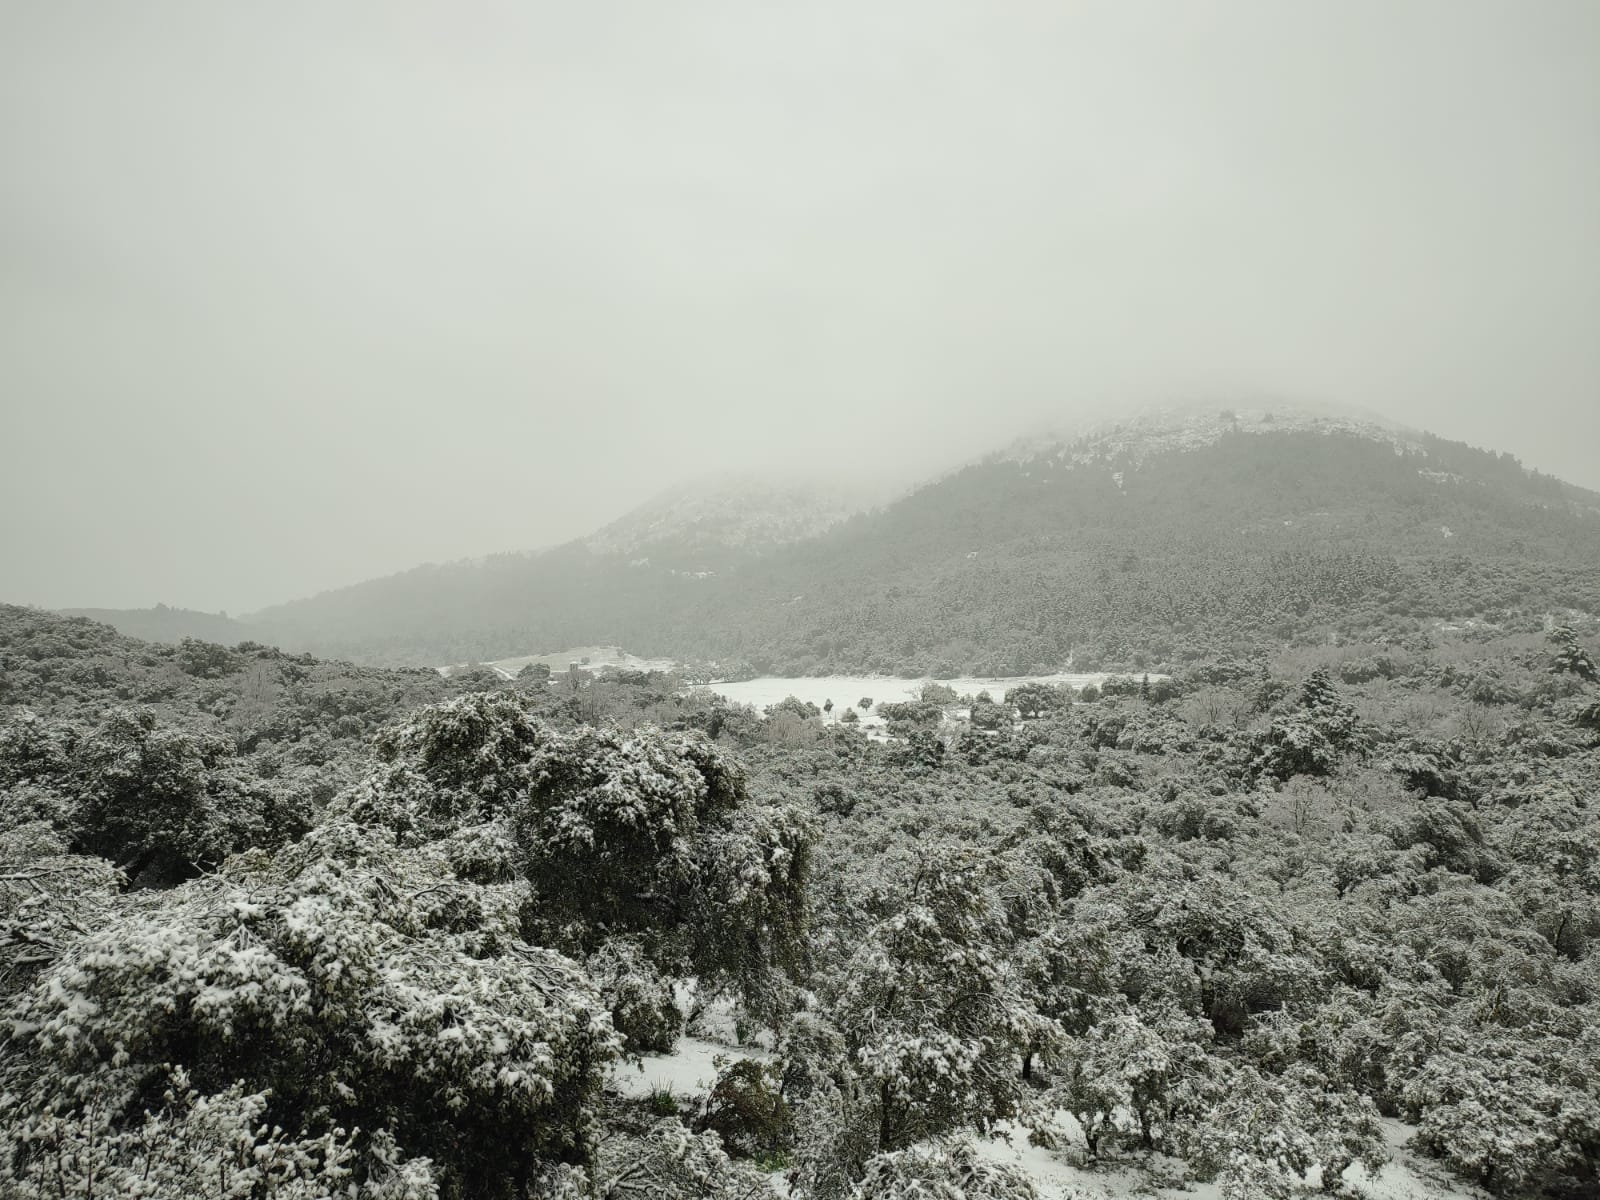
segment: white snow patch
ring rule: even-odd
[[[509,657],[484,663],[505,678],[513,678],[526,666],[537,663],[548,665],[553,675],[565,673],[574,666],[585,672],[601,672],[608,670],[656,671],[665,672],[677,669],[679,663],[669,658],[643,658],[626,652],[615,646],[583,646],[546,654],[533,654]],[[437,668],[446,677],[470,664],[456,664]]]
[[[1045,433],[1021,439],[987,461],[1010,461],[1025,466],[1044,459],[1069,468],[1104,462],[1120,472],[1165,452],[1194,450],[1214,444],[1227,436],[1243,434],[1308,433],[1355,436],[1389,444],[1397,455],[1424,452],[1419,435],[1364,413],[1297,410],[1288,406],[1226,408],[1206,405],[1158,409],[1082,427],[1074,432]]]
[[[718,1059],[728,1063],[751,1059],[762,1062],[770,1061],[771,1054],[753,1047],[734,1047],[692,1036],[682,1036],[672,1054],[665,1055],[645,1055],[639,1064],[621,1063],[613,1065],[608,1083],[611,1089],[627,1098],[643,1099],[655,1092],[664,1090],[679,1098],[701,1097],[709,1093],[719,1073]]]
[[[1033,1145],[1026,1130],[1010,1122],[999,1123],[996,1136],[977,1140],[978,1151],[986,1159],[1018,1168],[1032,1181],[1042,1200],[1123,1200],[1134,1195],[1165,1197],[1175,1200],[1221,1200],[1218,1184],[1181,1180],[1184,1164],[1158,1157],[1152,1160],[1135,1157],[1099,1164],[1093,1170],[1083,1166],[1081,1131],[1071,1116],[1059,1111],[1054,1122],[1057,1143],[1069,1148],[1059,1152]],[[1370,1200],[1486,1200],[1486,1194],[1472,1185],[1450,1177],[1443,1165],[1413,1153],[1406,1145],[1416,1129],[1397,1121],[1385,1119],[1382,1124],[1391,1159],[1374,1177],[1359,1166],[1349,1167],[1344,1176],[1347,1194]],[[1305,1196],[1321,1195],[1315,1169],[1307,1179]]]
[[[823,716],[827,724],[837,723],[846,710],[856,706],[863,697],[874,700],[871,710],[857,710],[860,730],[869,731],[881,729],[885,723],[878,710],[882,702],[899,702],[915,699],[925,684],[937,683],[951,688],[957,695],[974,695],[985,690],[998,702],[1011,690],[1026,684],[1068,685],[1076,689],[1092,684],[1098,687],[1110,678],[1125,677],[1127,673],[1097,672],[1089,673],[1064,673],[1011,677],[961,677],[936,680],[930,677],[907,679],[884,676],[841,675],[808,677],[762,677],[743,681],[713,682],[700,686],[735,703],[754,705],[758,712],[791,696],[821,708],[830,699],[835,707]],[[1166,677],[1160,673],[1148,673],[1152,681]]]

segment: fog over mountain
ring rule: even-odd
[[[0,10],[0,543],[6,599],[33,604],[250,610],[428,562],[558,544],[590,533],[667,488],[731,470],[893,491],[1029,433],[1156,403],[1340,403],[1499,452],[1580,485],[1600,487],[1600,8],[1583,0],[1334,4],[833,2],[777,7],[730,3],[220,5],[179,0],[109,6],[56,0]]]
[[[16,0],[0,5],[0,1200],[1597,1200],[1600,1170],[1600,0],[278,0]]]

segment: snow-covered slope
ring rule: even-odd
[[[1423,435],[1366,414],[1285,406],[1249,407],[1218,405],[1158,408],[1073,430],[1038,433],[1016,440],[989,460],[1026,463],[1050,458],[1061,464],[1086,465],[1099,463],[1138,468],[1146,459],[1166,453],[1201,449],[1234,434],[1256,435],[1305,433],[1354,436],[1387,443],[1402,453],[1425,453]]]

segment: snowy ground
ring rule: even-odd
[[[870,734],[880,734],[885,723],[876,708],[878,702],[913,700],[926,683],[937,682],[964,696],[986,691],[998,702],[1009,691],[1025,684],[1068,685],[1078,690],[1090,684],[1098,685],[1120,673],[1062,673],[1009,677],[963,677],[935,680],[930,677],[907,679],[888,676],[848,675],[801,677],[767,677],[731,682],[715,682],[701,686],[734,702],[753,705],[759,712],[791,695],[820,707],[832,699],[834,708],[823,716],[825,723],[835,723],[865,696],[875,701],[871,709],[857,711],[860,729]],[[682,666],[671,659],[645,659],[611,646],[583,646],[549,654],[511,657],[484,663],[507,679],[515,678],[524,667],[537,662],[549,666],[553,675],[561,675],[574,665],[584,670],[622,669],[644,671],[672,671]],[[465,668],[466,663],[437,668],[444,676]],[[952,712],[957,719],[965,719],[965,709]],[[1151,680],[1166,677],[1152,672]]]
[[[875,702],[872,709],[858,712],[863,730],[879,729],[885,722],[877,713],[877,705],[883,701],[896,702],[914,699],[924,685],[933,681],[949,687],[959,695],[974,695],[985,690],[998,702],[1008,691],[1028,683],[1067,684],[1076,689],[1091,684],[1098,686],[1116,673],[1061,673],[1045,675],[996,678],[964,677],[936,680],[930,678],[906,679],[883,676],[768,677],[703,685],[706,689],[735,702],[753,705],[759,712],[791,695],[821,707],[831,699],[835,708],[824,717],[830,723],[837,721],[845,711],[867,696]],[[1151,679],[1164,678],[1152,672]]]
[[[1220,1200],[1219,1185],[1185,1180],[1183,1164],[1172,1159],[1151,1163],[1132,1159],[1085,1169],[1081,1164],[1081,1134],[1069,1114],[1057,1114],[1062,1144],[1072,1148],[1056,1152],[1031,1145],[1026,1131],[1004,1123],[997,1137],[979,1140],[980,1152],[992,1161],[1014,1165],[1030,1177],[1042,1200],[1121,1200],[1132,1195],[1163,1197],[1173,1200]],[[1345,1173],[1346,1194],[1374,1200],[1486,1200],[1483,1192],[1448,1177],[1440,1165],[1410,1152],[1405,1144],[1415,1130],[1397,1121],[1383,1121],[1391,1159],[1374,1177],[1357,1165]],[[1315,1177],[1307,1182],[1307,1197],[1320,1193]]]
[[[708,1095],[722,1066],[743,1059],[769,1060],[770,1054],[755,1047],[737,1047],[698,1037],[683,1036],[671,1055],[645,1055],[641,1064],[622,1063],[613,1067],[609,1082],[611,1089],[623,1096],[640,1100],[663,1090],[680,1100]]]
[[[670,659],[646,659],[628,653],[615,646],[583,646],[548,654],[517,656],[484,663],[507,679],[514,678],[526,665],[541,663],[549,666],[553,675],[563,674],[574,664],[585,670],[599,670],[607,668],[643,671],[672,671],[680,665]],[[446,676],[468,664],[458,664],[453,666],[438,668]]]
[[[976,1140],[980,1154],[991,1161],[1014,1166],[1031,1178],[1041,1200],[1125,1200],[1132,1196],[1156,1197],[1160,1200],[1221,1200],[1219,1185],[1187,1180],[1184,1165],[1174,1160],[1125,1159],[1084,1168],[1081,1131],[1070,1114],[1057,1114],[1055,1139],[1064,1149],[1050,1150],[1032,1144],[1027,1131],[1008,1122],[1000,1125],[996,1136]],[[702,1036],[684,1036],[672,1054],[645,1056],[641,1064],[626,1063],[613,1066],[609,1084],[616,1093],[640,1100],[664,1090],[685,1107],[708,1094],[722,1065],[742,1059],[770,1060],[770,1053],[754,1046],[736,1046],[724,1041],[722,1023],[712,1021]],[[1392,1159],[1375,1177],[1354,1166],[1347,1173],[1345,1194],[1372,1200],[1489,1200],[1477,1189],[1450,1178],[1441,1166],[1405,1148],[1413,1129],[1391,1119],[1383,1123]],[[1320,1194],[1313,1178],[1306,1187],[1307,1200]]]
[[[734,1010],[726,997],[713,1001],[689,1023],[693,1033],[682,1035],[670,1055],[644,1055],[641,1061],[614,1064],[608,1082],[611,1089],[626,1097],[640,1099],[664,1091],[681,1100],[708,1095],[722,1067],[746,1058],[769,1062],[772,1053],[758,1045],[740,1045],[736,1042]],[[678,985],[675,1002],[687,1020],[695,1006],[695,986],[692,981]],[[771,1045],[770,1034],[764,1034],[765,1045]]]

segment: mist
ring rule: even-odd
[[[50,0],[0,10],[0,572],[7,600],[51,606],[171,604],[239,612],[427,561],[549,545],[584,533],[672,483],[730,469],[896,487],[1035,430],[1147,404],[1253,397],[1353,406],[1500,451],[1581,485],[1600,485],[1600,9],[1591,3],[989,4],[907,0],[806,4],[83,4]]]

